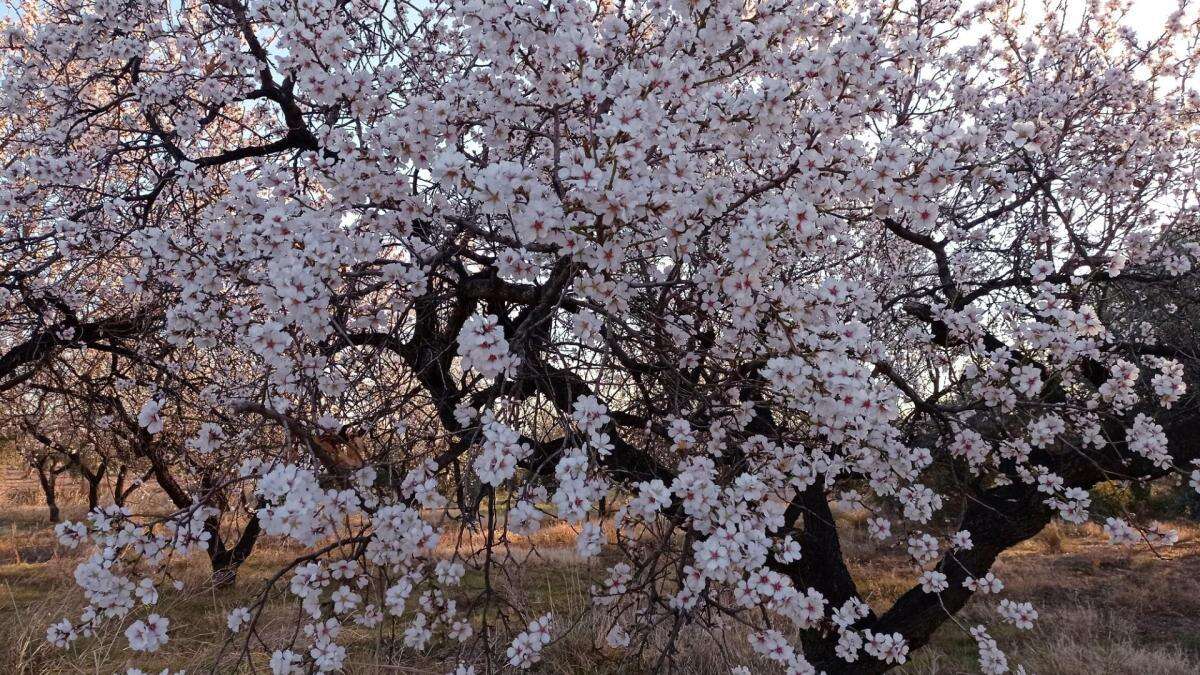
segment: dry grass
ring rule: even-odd
[[[1178,525],[1182,539],[1176,547],[1151,551],[1141,547],[1111,547],[1096,525],[1089,524],[1079,527],[1054,524],[1030,540],[1004,554],[995,573],[1006,582],[1006,597],[1033,602],[1041,615],[1034,629],[1026,634],[1010,628],[990,630],[1008,654],[1010,663],[1042,675],[1193,675],[1200,672],[1200,533],[1195,526]],[[922,650],[902,672],[926,675],[977,672],[974,641],[954,624],[945,625],[927,650]],[[958,617],[965,626],[994,621],[994,602],[977,597]]]
[[[1042,616],[1034,630],[1023,634],[995,623],[994,599],[977,598],[958,616],[963,627],[986,621],[1014,664],[1038,674],[1122,674],[1169,675],[1200,672],[1200,531],[1184,528],[1180,545],[1160,552],[1108,547],[1097,527],[1054,526],[1004,555],[996,572],[1007,584],[1006,597],[1034,602]],[[66,653],[44,643],[45,627],[62,617],[75,615],[84,602],[71,577],[78,554],[57,549],[43,509],[32,506],[11,506],[0,509],[0,650],[0,662],[13,673],[114,673],[133,665],[153,673],[167,665],[207,673],[225,638],[224,617],[229,609],[243,604],[280,563],[298,550],[267,540],[243,569],[236,589],[214,589],[208,585],[206,561],[197,558],[174,565],[171,572],[185,583],[184,591],[162,589],[159,611],[172,619],[172,639],[165,654],[131,656],[117,625]],[[587,587],[601,563],[580,561],[573,551],[574,531],[564,525],[545,529],[531,540],[515,538],[506,547],[508,562],[494,583],[499,594],[534,614],[550,610],[562,618],[578,615],[587,603]],[[653,663],[629,661],[603,646],[604,627],[594,617],[576,625],[548,650],[538,672],[571,674],[651,672]],[[396,650],[396,641],[384,633],[361,631],[352,633],[349,673],[445,673],[449,645],[435,645],[427,655]],[[695,628],[682,630],[675,671],[689,674],[728,673],[730,663],[763,664],[752,657],[741,628],[731,626],[714,633]],[[878,608],[885,607],[911,583],[912,576],[902,560],[886,555],[850,528],[844,544],[867,599]],[[977,672],[974,641],[951,622],[899,672],[928,675]],[[262,630],[267,635],[285,636],[296,626],[295,608],[281,600],[270,604]],[[481,587],[480,578],[467,576],[464,592]],[[78,519],[83,510],[69,506],[63,516]]]

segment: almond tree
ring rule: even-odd
[[[78,350],[113,353],[161,373],[136,416],[148,439],[176,417],[196,423],[198,443],[228,460],[218,483],[253,491],[263,532],[307,547],[229,618],[236,661],[267,651],[271,672],[330,671],[345,666],[347,626],[402,629],[404,654],[435,648],[459,673],[529,667],[580,618],[538,614],[496,583],[520,560],[509,543],[553,522],[571,525],[581,557],[598,559],[591,617],[628,664],[667,669],[682,639],[748,634],[761,660],[792,672],[878,673],[903,662],[973,597],[1002,591],[991,564],[1054,519],[1087,520],[1090,487],[1104,480],[1186,479],[1197,485],[1195,322],[1197,293],[1198,24],[1182,8],[1156,35],[1140,38],[1121,24],[1129,4],[1090,2],[1077,20],[1066,2],[1049,4],[1041,20],[1006,0],[965,7],[949,0],[545,2],[343,0],[46,2],[23,7],[6,32],[3,309],[0,388],[19,391],[44,368]],[[112,513],[61,528],[64,541],[98,545],[77,574],[90,603],[81,619],[52,626],[48,638],[65,647],[108,622],[126,625],[131,649],[155,651],[170,637],[170,618],[134,609],[134,579],[153,585],[165,560],[206,545],[204,490],[168,519]],[[840,546],[835,504],[874,511],[865,527],[913,558],[912,588],[887,607],[865,603]],[[265,637],[256,624],[276,585],[303,611],[290,641]],[[1160,526],[1112,518],[1104,526],[1117,543],[1169,544],[1174,535]],[[1014,670],[986,625],[970,627],[985,673]],[[1028,629],[1037,613],[1024,599],[1000,599],[997,618]],[[250,450],[224,441],[250,425],[277,433],[277,445]],[[208,359],[202,396],[182,393],[198,359]]]

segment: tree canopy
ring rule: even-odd
[[[761,660],[732,669],[876,674],[903,662],[975,595],[998,593],[996,620],[1030,628],[1037,611],[989,571],[998,555],[1055,520],[1089,519],[1089,488],[1104,480],[1184,480],[1200,490],[1197,335],[1200,312],[1200,95],[1195,88],[1200,24],[1182,7],[1157,34],[1140,37],[1123,24],[1129,2],[1051,3],[1037,16],[1016,1],[890,0],[427,0],[39,0],[16,8],[4,27],[0,93],[0,385],[7,416],[60,445],[63,420],[97,441],[88,446],[161,486],[173,506],[169,513],[136,513],[118,499],[59,529],[62,541],[91,551],[75,573],[88,605],[47,632],[64,649],[115,621],[134,650],[155,651],[170,638],[170,618],[149,609],[175,558],[203,549],[227,583],[264,533],[302,546],[251,604],[228,615],[230,658],[279,674],[343,669],[342,625],[400,626],[408,650],[449,643],[460,673],[531,667],[577,617],[534,613],[496,589],[509,542],[556,522],[572,527],[579,556],[596,560],[591,612],[606,621],[607,645],[656,670],[669,667],[680,633],[746,626]],[[838,542],[845,527],[861,527],[911,556],[910,589],[889,607],[866,603]],[[269,641],[254,629],[267,596],[285,591],[302,612],[290,641]],[[1171,544],[1170,530],[1131,518],[1109,518],[1104,527],[1116,543]],[[1016,671],[985,624],[970,628],[985,673]],[[836,517],[843,507],[872,512],[859,526]]]

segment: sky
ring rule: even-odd
[[[1145,39],[1157,34],[1165,23],[1167,18],[1178,6],[1178,0],[1134,0],[1133,9],[1128,18],[1129,25],[1138,32],[1139,38]],[[1081,0],[1076,0],[1077,6],[1081,7],[1087,4]],[[1190,14],[1194,14],[1194,8]],[[1192,5],[1196,4],[1193,0]]]

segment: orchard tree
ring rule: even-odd
[[[108,482],[110,465],[116,465],[111,501],[121,506],[137,485],[127,479],[128,466],[115,450],[116,446],[103,433],[103,424],[90,418],[95,411],[73,397],[58,397],[46,390],[30,390],[20,392],[20,396],[4,402],[8,418],[3,420],[13,436],[21,440],[23,459],[38,477],[51,522],[59,522],[61,510],[57,497],[58,476],[64,473],[77,478],[83,484],[89,511],[101,506],[101,492]]]
[[[130,495],[147,483],[157,486],[157,496],[179,511],[204,510],[205,548],[211,564],[214,584],[231,585],[236,579],[238,569],[252,553],[261,530],[255,512],[259,501],[243,482],[227,480],[242,460],[280,447],[279,430],[246,424],[229,438],[215,425],[185,412],[204,408],[204,389],[212,386],[204,376],[211,371],[236,369],[236,362],[223,357],[218,366],[211,356],[172,354],[172,366],[186,362],[187,372],[164,368],[147,368],[113,353],[88,350],[71,352],[39,369],[14,395],[0,400],[13,418],[9,425],[25,436],[29,465],[38,474],[53,521],[57,522],[54,476],[68,470],[85,480],[89,512],[106,506],[127,507]],[[143,490],[143,510],[155,508],[154,495]],[[239,452],[213,452],[224,443],[235,444]],[[101,503],[105,490],[110,498]]]
[[[1122,24],[1129,2],[1051,3],[1035,16],[1014,0],[693,0],[600,1],[392,0],[43,0],[19,7],[4,34],[0,391],[21,392],[56,363],[91,351],[117,355],[143,372],[136,416],[144,442],[183,427],[219,471],[164,517],[111,508],[59,529],[64,542],[90,547],[76,575],[89,602],[82,615],[51,626],[47,637],[62,648],[116,623],[136,652],[161,649],[176,626],[146,608],[171,559],[211,545],[212,484],[247,491],[262,531],[305,547],[228,619],[231,659],[280,673],[336,671],[347,664],[347,636],[359,630],[403,630],[403,657],[432,650],[460,674],[529,667],[585,617],[538,613],[499,584],[519,559],[510,543],[561,522],[576,530],[578,555],[595,561],[589,618],[628,667],[668,669],[687,636],[747,636],[760,658],[734,669],[877,674],[904,662],[975,595],[996,608],[995,620],[1031,628],[1037,612],[1024,598],[993,598],[1004,586],[990,569],[999,555],[1053,520],[1087,521],[1090,488],[1101,481],[1199,480],[1200,416],[1188,388],[1197,380],[1200,100],[1194,86],[1200,28],[1184,7],[1156,34],[1140,37]],[[862,528],[912,558],[911,588],[887,607],[866,603],[841,548],[837,504],[872,511]],[[1103,525],[1115,542],[1168,545],[1175,535],[1157,524],[1112,517]],[[282,638],[258,629],[263,610],[278,593],[299,604],[299,623]],[[1016,671],[985,624],[969,626],[984,673]]]

